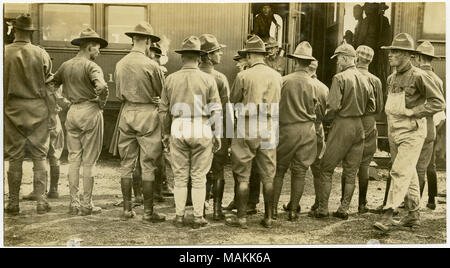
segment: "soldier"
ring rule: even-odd
[[[406,195],[406,206],[409,211],[408,215],[401,219],[399,225],[411,227],[419,226],[420,222],[419,204],[420,198],[420,188],[416,167],[426,135],[426,122],[425,118],[443,110],[445,106],[444,98],[438,87],[430,76],[424,71],[411,65],[411,55],[415,52],[414,41],[408,33],[401,33],[395,36],[391,46],[385,46],[381,48],[389,50],[389,62],[391,66],[396,68],[396,72],[390,75],[388,79],[388,96],[385,107],[388,122],[389,134],[389,141],[391,150],[392,166],[390,173],[391,179],[391,184],[384,213],[381,220],[375,223],[374,227],[383,231],[388,231],[393,222],[393,214],[395,209],[399,207]]]
[[[276,126],[272,125],[270,128],[270,135],[262,135],[261,130],[255,135],[248,135],[256,133],[250,133],[250,125],[254,124],[258,117],[258,113],[250,110],[244,111],[238,108],[236,112],[238,121],[237,134],[237,138],[233,139],[231,144],[232,158],[232,166],[239,183],[237,194],[237,218],[226,222],[227,224],[236,227],[247,228],[247,222],[246,218],[247,210],[247,203],[249,195],[249,179],[252,168],[252,163],[255,161],[257,171],[260,176],[263,183],[263,189],[265,213],[264,218],[260,223],[265,227],[269,229],[272,225],[273,203],[273,179],[275,175],[276,167],[276,145],[273,140],[275,137]],[[247,40],[245,49],[241,51],[241,55],[246,55],[249,66],[249,69],[243,71],[238,74],[232,87],[230,101],[247,107],[252,106],[263,107],[263,103],[267,105],[267,114],[269,118],[267,125],[272,124],[272,106],[279,103],[282,80],[281,75],[269,67],[264,62],[264,58],[267,53],[265,47],[264,42],[256,35]],[[245,127],[239,127],[239,120],[245,121]]]
[[[183,41],[182,48],[174,51],[181,55],[183,67],[178,71],[168,76],[162,93],[160,109],[160,114],[163,125],[163,142],[166,147],[170,144],[170,154],[175,181],[174,194],[176,209],[176,217],[174,223],[176,227],[182,227],[184,223],[185,208],[188,190],[187,184],[190,177],[192,182],[192,199],[194,210],[194,217],[193,228],[199,228],[208,224],[203,216],[206,188],[206,175],[211,167],[214,152],[220,150],[220,140],[216,135],[212,135],[211,127],[221,128],[222,121],[220,99],[215,79],[210,75],[199,70],[198,65],[201,55],[205,53],[200,49],[201,45],[198,37],[190,36]],[[210,123],[213,118],[215,123],[211,126]],[[204,110],[208,108],[209,114]]]
[[[274,212],[274,217],[276,220],[278,202],[281,193],[284,175],[289,167],[291,170],[291,190],[290,203],[297,206],[291,205],[288,220],[293,221],[298,219],[297,211],[299,202],[303,193],[306,173],[310,166],[316,158],[317,150],[317,144],[315,124],[316,118],[316,108],[320,102],[316,93],[316,83],[311,76],[309,69],[310,64],[315,59],[312,55],[312,48],[307,41],[303,41],[297,47],[294,54],[288,54],[288,58],[295,59],[294,72],[284,77],[281,91],[280,108],[280,141],[277,150],[277,162],[276,173],[274,181],[274,200],[273,204]]]
[[[161,91],[164,84],[164,77],[157,63],[144,54],[153,42],[157,42],[161,39],[154,35],[151,25],[146,22],[142,22],[134,27],[133,31],[124,33],[132,39],[134,45],[130,53],[121,59],[116,66],[115,76],[117,80],[116,85],[116,97],[124,103],[119,120],[119,137],[118,148],[121,159],[121,186],[123,198],[123,218],[132,218],[135,214],[132,208],[131,195],[133,180],[133,174],[138,161],[141,168],[144,210],[143,220],[149,222],[161,222],[165,220],[165,216],[161,215],[154,211],[153,197],[155,184],[155,172],[157,168],[157,161],[161,158],[162,148],[160,132],[160,125],[157,106],[160,100]]]
[[[433,210],[436,208],[435,198],[437,195],[437,180],[435,159],[436,145],[436,138],[437,134],[441,129],[445,121],[445,112],[441,111],[432,117],[427,117],[427,134],[417,166],[417,171],[419,179],[421,197],[422,195],[425,183],[425,168],[427,168],[426,173],[428,184],[428,198],[427,207]],[[429,41],[425,41],[417,47],[417,51],[419,58],[420,69],[424,70],[433,80],[440,90],[445,99],[445,92],[442,80],[433,72],[431,64],[432,60],[439,58],[434,55],[434,47]]]
[[[202,61],[199,67],[203,72],[210,74],[213,76],[216,82],[222,105],[222,111],[227,111],[226,107],[229,103],[230,90],[228,81],[226,76],[214,69],[214,65],[220,64],[223,53],[223,49],[226,45],[221,44],[217,41],[216,37],[210,34],[204,34],[199,37],[201,44],[201,50],[207,53],[201,57]],[[224,176],[224,167],[227,162],[228,156],[228,139],[225,137],[221,139],[221,149],[215,153],[212,164],[213,180],[214,201],[213,202],[213,220],[221,220],[225,218],[224,214],[222,212],[222,201],[225,183]],[[221,129],[225,130],[226,117],[224,115],[223,128]]]
[[[316,159],[310,167],[313,175],[313,179],[315,194],[315,201],[308,215],[311,216],[314,214],[313,211],[317,210],[319,203],[318,199],[319,195],[320,187],[320,165],[321,161],[325,148],[325,136],[322,121],[325,115],[326,111],[326,101],[329,91],[328,87],[320,81],[317,77],[316,71],[318,66],[318,60],[313,60],[309,67],[309,72],[315,83],[317,84],[315,88],[318,102],[315,111],[316,116],[315,127],[317,143],[317,150]],[[290,203],[282,206],[285,211],[290,211]],[[297,213],[301,211],[300,204],[297,208]]]
[[[331,130],[329,134],[326,148],[321,163],[321,177],[319,203],[318,209],[313,212],[312,216],[319,218],[328,216],[328,202],[331,190],[331,181],[334,170],[339,162],[343,161],[343,170],[342,175],[345,181],[344,191],[344,195],[339,208],[332,216],[344,219],[348,219],[348,211],[355,186],[355,182],[356,174],[360,164],[362,156],[364,143],[364,130],[361,118],[366,112],[373,112],[375,103],[373,92],[366,77],[361,74],[355,67],[355,62],[356,52],[352,46],[348,44],[343,44],[336,49],[334,54],[331,58],[337,57],[337,62],[338,72],[333,78],[327,102],[327,113],[326,117],[334,120]]]
[[[369,167],[377,148],[377,138],[376,119],[376,115],[382,112],[384,105],[382,86],[380,79],[373,75],[367,70],[372,60],[375,52],[370,47],[362,45],[358,47],[356,51],[357,57],[357,61],[356,66],[359,71],[368,78],[373,91],[376,102],[375,106],[376,108],[374,112],[368,112],[361,118],[364,129],[364,134],[365,136],[363,154],[358,173],[359,183],[359,200],[358,213],[364,213],[368,212],[366,196],[367,194],[369,179]],[[342,180],[343,190],[345,181]]]
[[[265,59],[265,64],[278,72],[283,76],[285,73],[285,61],[283,57],[279,55],[279,51],[278,42],[273,38],[271,36],[266,44],[266,49],[268,53],[268,54]]]
[[[9,201],[4,213],[15,215],[19,214],[19,195],[22,179],[23,170],[22,166],[25,154],[25,148],[29,149],[33,163],[33,182],[37,203],[36,209],[38,214],[43,214],[49,211],[50,207],[45,196],[47,177],[46,165],[45,160],[49,149],[50,133],[49,129],[53,127],[51,117],[52,110],[48,103],[47,82],[51,74],[52,63],[50,57],[45,50],[31,44],[32,34],[35,30],[30,14],[24,14],[17,17],[13,24],[15,34],[14,43],[5,46],[5,51],[3,83],[5,105],[4,115],[5,140],[4,145],[5,159],[9,161],[8,175]]]
[[[103,141],[103,131],[104,127],[103,118],[103,111],[108,95],[108,89],[102,70],[94,61],[100,53],[100,49],[104,48],[108,45],[107,41],[99,37],[97,33],[91,29],[87,28],[81,32],[79,37],[72,40],[70,44],[81,47],[78,54],[73,58],[63,63],[54,76],[54,82],[56,86],[63,85],[63,94],[72,104],[67,114],[65,125],[67,133],[67,142],[69,166],[69,171],[68,175],[70,192],[70,201],[69,214],[76,215],[79,213],[83,216],[101,212],[101,208],[93,205],[92,198],[94,179],[93,170],[101,152]],[[78,196],[79,178],[80,167],[83,167],[83,199],[81,203]]]
[[[64,133],[62,127],[61,121],[58,114],[62,109],[67,109],[71,103],[60,94],[62,94],[61,87],[54,91],[48,93],[55,97],[56,103],[56,109],[54,112],[55,126],[50,133],[50,137],[49,150],[47,156],[48,161],[50,166],[50,182],[49,191],[47,194],[47,198],[51,199],[55,199],[59,198],[58,188],[58,184],[60,176],[60,159],[62,152],[64,148]],[[35,189],[33,184],[33,191],[27,195],[23,197],[23,200],[36,200]],[[53,76],[47,80],[49,81],[52,80]],[[49,83],[50,88],[52,83]]]

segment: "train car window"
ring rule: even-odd
[[[60,41],[69,42],[78,36],[82,30],[88,27],[93,27],[93,5],[71,4],[43,4],[42,21],[42,39],[45,41]]]
[[[132,30],[135,25],[143,21],[146,21],[147,13],[146,7],[142,6],[121,6],[109,5],[105,7],[107,36],[107,40],[111,43],[130,44],[130,38],[125,35],[124,36],[124,32]]]
[[[445,40],[445,27],[446,19],[435,19],[438,18],[445,18],[446,16],[445,11],[446,13],[445,2],[425,2],[424,5],[423,30],[422,38],[441,39]]]

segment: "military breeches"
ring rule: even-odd
[[[189,178],[191,178],[192,188],[205,188],[206,176],[211,167],[213,156],[213,144],[211,138],[174,138],[173,135],[170,139],[170,155],[173,173],[174,175],[174,181],[175,187],[182,188],[187,187]]]
[[[293,170],[301,170],[304,174],[314,161],[316,159],[317,151],[317,137],[314,123],[311,121],[285,125],[280,126],[280,138],[277,150],[277,172],[284,174],[289,167]]]
[[[69,154],[68,158],[70,162],[80,162],[84,166],[94,166],[99,157],[102,149],[104,126],[102,110],[99,108],[97,103],[89,102],[85,102],[71,105],[67,115],[67,119],[65,123],[67,134],[67,146]]]
[[[254,161],[259,175],[263,184],[268,183],[272,183],[275,176],[276,168],[276,149],[260,149],[261,145],[262,139],[258,138],[236,138],[232,140],[231,147],[232,155],[231,157],[233,170],[239,182],[249,182],[252,168],[252,162]]]
[[[321,178],[321,182],[330,183],[332,178],[333,173],[339,162],[343,161],[343,171],[342,175],[347,184],[354,184],[361,161],[364,148],[364,130],[360,117],[347,118],[337,117],[334,121],[327,142],[325,152],[321,161],[321,169],[322,173]]]
[[[137,162],[139,159],[142,170],[142,181],[155,181],[155,171],[161,164],[157,161],[161,161],[162,151],[161,132],[157,108],[154,104],[134,104],[126,103],[123,109],[119,123],[119,137],[118,148],[121,159],[121,176],[124,178],[131,178]]]

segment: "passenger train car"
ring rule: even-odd
[[[169,48],[167,53],[169,61],[166,65],[169,74],[177,70],[180,65],[180,57],[172,51],[178,48],[185,37],[207,33],[214,34],[220,42],[227,45],[223,57],[223,63],[216,68],[227,76],[231,85],[237,72],[235,65],[232,59],[237,50],[242,48],[247,37],[252,31],[255,16],[261,12],[262,3],[142,3],[137,4],[99,3],[8,3],[4,5],[4,41],[10,39],[11,28],[6,22],[25,12],[30,13],[39,29],[34,33],[33,42],[45,48],[52,57],[54,71],[65,61],[73,57],[78,49],[69,43],[84,28],[91,27],[109,42],[109,46],[102,50],[96,61],[103,69],[110,91],[109,101],[105,109],[105,128],[104,149],[108,148],[120,105],[115,95],[115,82],[114,71],[116,62],[131,49],[131,40],[123,34],[141,21],[148,21],[154,28],[156,35],[162,36]],[[335,71],[335,61],[329,59],[335,48],[342,42],[345,30],[354,30],[355,20],[352,15],[352,8],[356,3],[309,3],[291,2],[289,3],[271,3],[273,13],[277,15],[277,21],[281,27],[276,29],[275,36],[279,42],[282,53],[292,53],[299,42],[305,40],[309,41],[313,48],[313,55],[319,60],[318,78],[329,86]],[[396,2],[386,3],[389,8],[387,15],[394,35],[400,32],[409,32],[419,44],[422,40],[431,40],[436,49],[436,53],[441,59],[434,62],[435,71],[445,82],[445,19],[442,27],[436,27],[434,18],[445,17],[445,3]],[[381,140],[386,138],[385,123],[381,117],[378,124]],[[286,71],[291,71],[293,67],[291,61],[286,61]]]

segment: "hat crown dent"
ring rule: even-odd
[[[182,43],[181,50],[201,50],[201,44],[200,39],[196,36],[192,36],[185,38]]]
[[[423,54],[431,56],[435,56],[434,46],[429,41],[425,41],[419,45],[416,50],[420,53]]]
[[[308,41],[302,41],[296,48],[294,54],[295,55],[299,55],[312,56],[312,47]]]
[[[78,37],[83,38],[92,37],[97,38],[101,37],[91,28],[89,27],[85,29],[80,32],[80,36]]]
[[[211,52],[219,49],[222,48],[222,47],[215,36],[211,34],[202,34],[199,38],[201,46],[201,50],[205,51],[206,52]]]
[[[154,33],[152,26],[147,22],[141,22],[135,26],[133,31],[136,32],[140,32],[145,33],[151,35],[155,34]]]
[[[265,51],[266,49],[265,45],[262,39],[256,35],[252,35],[246,42],[245,48],[248,52],[257,51]]]
[[[391,46],[410,50],[414,50],[414,41],[412,37],[407,33],[399,33],[399,34],[395,36]]]

